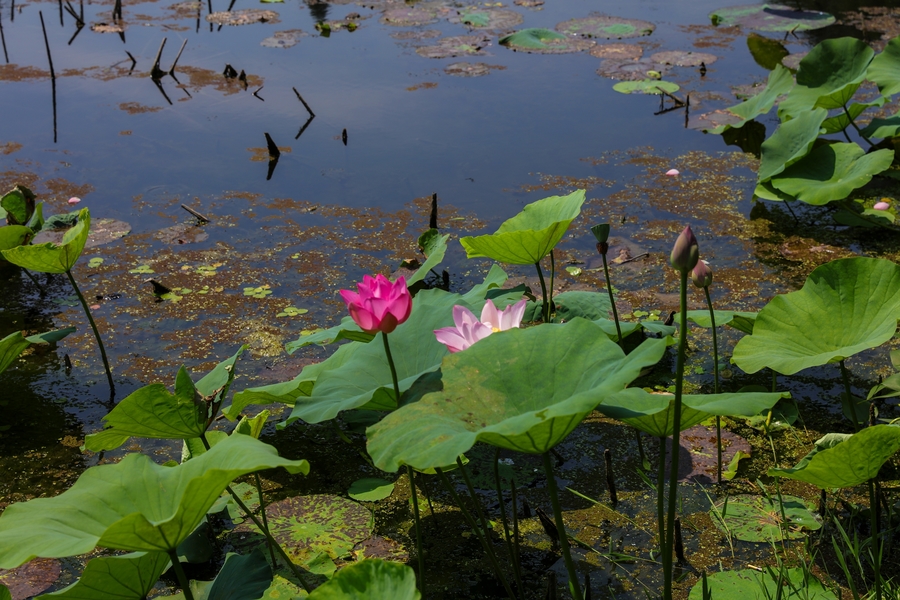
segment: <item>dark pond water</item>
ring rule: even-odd
[[[78,196],[96,219],[116,219],[131,226],[126,238],[88,249],[75,270],[107,342],[120,398],[146,382],[171,381],[179,363],[202,372],[247,342],[253,357],[242,360],[237,387],[292,378],[303,364],[325,356],[321,349],[286,357],[282,346],[310,328],[330,325],[343,311],[336,292],[368,272],[392,272],[402,259],[416,256],[415,237],[427,227],[431,194],[439,194],[441,228],[453,236],[446,262],[453,290],[464,289],[488,270],[486,261],[465,261],[456,238],[495,226],[538,198],[587,187],[589,202],[557,254],[558,265],[583,268],[579,276],[560,272],[559,289],[596,289],[600,281],[588,226],[605,220],[614,224],[615,248],[643,258],[613,270],[625,310],[660,311],[674,309],[674,283],[663,258],[685,222],[693,223],[705,255],[716,264],[719,306],[756,309],[773,293],[798,285],[815,264],[855,252],[870,252],[878,239],[810,225],[798,226],[777,207],[752,205],[755,160],[717,137],[686,127],[685,109],[660,112],[660,98],[615,93],[613,80],[596,74],[602,60],[587,52],[552,56],[511,51],[497,43],[504,30],[475,30],[447,19],[465,4],[364,2],[234,2],[232,9],[274,10],[276,19],[233,27],[209,24],[207,3],[122,2],[123,34],[92,32],[91,25],[112,23],[113,1],[83,3],[85,28],[55,2],[1,0],[0,15],[7,59],[0,67],[0,186],[29,185],[46,203],[45,214],[70,210],[67,199]],[[0,438],[0,506],[65,487],[100,457],[81,454],[78,447],[109,409],[106,383],[90,332],[63,279],[39,276],[45,295],[15,269],[0,271],[0,337],[18,329],[44,330],[74,324],[79,331],[48,351],[37,351],[0,376],[5,429]],[[653,22],[653,35],[620,41],[639,45],[645,55],[672,50],[712,53],[719,58],[706,67],[672,67],[664,78],[680,85],[677,97],[690,96],[690,118],[736,103],[733,86],[764,82],[767,72],[748,51],[747,31],[710,26],[708,16],[721,2],[645,0],[618,2],[548,0],[536,9],[503,3],[523,17],[522,27],[548,27],[597,12]],[[877,39],[882,33],[841,24],[811,33],[768,34],[791,53],[806,52],[819,39],[847,34]],[[416,50],[455,35],[485,36],[482,56],[423,58]],[[387,10],[414,5],[438,12],[433,23],[396,27],[382,21]],[[796,388],[807,401],[825,403],[837,387],[836,373],[828,370],[817,381],[797,381]],[[484,77],[458,77],[444,70],[459,62],[490,65]],[[174,76],[151,79],[154,57],[165,38],[160,67],[168,70],[185,42]],[[158,303],[147,280],[151,276],[174,290],[181,299]],[[359,28],[321,35],[314,26],[321,21],[354,21]],[[817,2],[806,7],[838,13],[858,10],[860,2]],[[55,115],[53,93],[39,13],[43,14],[55,75]],[[265,133],[282,149],[269,178]],[[211,223],[197,229],[182,203],[211,218]],[[269,431],[268,435],[290,449],[299,435]],[[509,269],[514,280],[536,285],[532,271]],[[223,75],[227,65],[246,73],[247,85]],[[161,443],[142,449],[169,457],[178,450]],[[708,382],[709,365],[697,359],[697,382]],[[887,358],[865,365],[868,374],[886,369]],[[277,316],[290,306],[309,311],[296,316]],[[358,476],[355,470],[312,486]],[[213,12],[229,8],[224,0],[212,0]],[[311,121],[294,88],[316,114]],[[682,172],[676,179],[663,174],[672,167]],[[770,134],[776,121],[763,119]]]

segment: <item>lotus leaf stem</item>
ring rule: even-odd
[[[857,407],[852,392],[849,377],[849,372],[846,368],[844,360],[839,361],[848,408],[849,407],[854,427],[857,432],[860,430],[860,426],[856,411]]]
[[[514,553],[514,567],[517,579],[521,579],[521,564],[519,551],[520,543],[518,516],[518,512],[517,489],[515,480],[510,480],[511,490],[512,513],[513,521],[513,537],[514,543],[513,547]],[[524,590],[519,590],[523,592]]]
[[[34,276],[28,269],[22,268],[22,270],[24,273],[32,282],[39,290],[42,298],[46,295],[46,290],[37,280]]]
[[[603,264],[607,290],[609,297],[618,338],[618,342],[623,351],[625,347],[618,316],[617,309],[612,289],[607,260],[605,252],[601,254]]]
[[[553,302],[552,298],[555,279],[555,256],[552,248],[549,255],[550,257],[550,278],[548,294],[548,306],[547,313],[548,317],[547,322],[549,322],[550,318],[553,308]]]
[[[540,265],[540,261],[535,263],[542,291],[543,302],[542,309],[542,319],[544,323],[549,323],[550,319],[550,306],[544,276]]]
[[[870,518],[871,536],[875,547],[872,555],[875,580],[875,584],[876,600],[882,600],[882,584],[880,567],[882,558],[882,550],[881,537],[878,525],[877,508],[878,510],[877,499],[875,489],[875,478],[868,480],[868,486],[870,505]]]
[[[850,114],[845,102],[843,105],[844,112],[848,118],[849,122],[854,128],[861,138],[867,142],[871,148],[874,145],[868,137],[863,134],[861,130],[855,122],[853,118]]]
[[[709,285],[703,288],[705,295],[707,304],[711,320],[711,325],[713,341],[714,377],[714,393],[719,395],[720,389],[718,347],[715,315],[709,291]],[[722,485],[722,452],[721,429],[721,417],[717,414],[716,419],[717,462],[717,480],[718,484]]]
[[[111,400],[115,395],[115,388],[105,348],[96,325],[86,301],[77,284],[71,272],[70,268],[66,273],[70,282],[78,297],[92,329],[100,351],[110,388]]]
[[[254,475],[259,501],[259,508],[263,525],[267,531],[269,530],[266,513],[261,481],[258,473],[254,471]],[[267,538],[267,543],[269,550],[272,563],[274,570],[277,563],[271,538]]]
[[[680,274],[680,322],[679,341],[676,365],[675,397],[673,408],[673,432],[671,446],[671,462],[669,482],[668,512],[666,526],[666,544],[663,557],[664,577],[664,600],[672,600],[673,570],[673,559],[674,523],[677,505],[677,493],[680,440],[682,402],[685,356],[687,341],[687,282],[689,271],[684,269]]]
[[[520,593],[524,592],[520,568],[513,545],[513,541],[510,532],[502,487],[502,483],[499,466],[500,462],[500,449],[498,446],[495,451],[494,470],[495,484],[496,488],[504,534],[510,561],[513,567],[514,574],[517,588]]]
[[[194,600],[188,579],[178,557],[176,549],[170,549],[168,552],[174,570],[180,586],[182,590],[185,600]]]
[[[666,436],[660,436],[659,441],[659,451],[657,481],[657,508],[659,545],[663,564],[665,568],[666,531],[665,526],[665,472],[666,440]]]
[[[569,588],[572,595],[575,600],[583,600],[583,597],[574,564],[571,554],[564,522],[558,496],[557,487],[549,452],[542,453],[543,462],[548,484],[548,489],[558,531],[559,531],[559,540],[569,579]]]

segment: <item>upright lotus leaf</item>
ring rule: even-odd
[[[444,257],[447,247],[448,234],[441,235],[437,229],[430,229],[421,236],[419,240],[423,251],[426,257],[425,261],[407,281],[407,285],[411,286],[419,281],[423,280],[433,268],[440,264]]]
[[[144,600],[153,588],[162,574],[171,564],[168,554],[160,552],[138,552],[117,556],[94,557],[87,565],[78,581],[61,590],[39,596],[38,599],[91,600],[108,600],[112,598],[126,600]]]
[[[25,349],[31,344],[44,343],[53,343],[63,338],[76,330],[73,326],[66,328],[26,337],[22,335],[22,332],[15,332],[0,340],[0,373],[6,370]]]
[[[585,416],[607,397],[623,390],[644,368],[658,362],[665,350],[665,339],[648,339],[627,356],[594,323],[578,318],[566,324],[548,324],[525,329],[515,329],[493,334],[464,351],[447,356],[441,364],[443,389],[423,396],[418,402],[407,404],[368,429],[368,451],[378,468],[392,473],[405,464],[420,470],[451,464],[478,441],[512,450],[535,454],[546,452],[565,438]]]
[[[0,228],[0,251],[10,249],[27,243],[35,233],[29,227],[22,225],[7,225]]]
[[[96,466],[85,471],[70,489],[53,498],[41,498],[8,506],[0,517],[0,568],[14,568],[36,557],[63,557],[87,553],[99,546],[112,549],[155,552],[175,550],[200,522],[227,485],[237,477],[263,469],[283,467],[291,473],[308,473],[309,465],[305,460],[289,460],[278,457],[275,449],[249,436],[237,435],[223,440],[206,453],[178,466],[170,467],[155,464],[149,456],[129,453],[120,463]]]
[[[883,51],[873,59],[868,69],[867,78],[877,84],[882,96],[890,97],[900,92],[900,37],[895,37],[888,43]]]
[[[769,181],[776,189],[811,205],[824,205],[832,201],[847,198],[853,191],[867,184],[873,176],[886,170],[891,166],[894,156],[894,150],[883,149],[868,153],[855,143],[821,144],[806,156],[788,167],[781,173]]]
[[[90,222],[89,210],[85,208],[79,211],[77,223],[65,233],[59,246],[50,242],[38,245],[20,246],[2,251],[3,258],[12,263],[24,268],[35,271],[51,273],[63,273],[71,269],[80,255],[88,238]]]
[[[786,100],[779,105],[779,114],[796,115],[804,111],[816,108],[835,109],[843,107],[852,97],[866,77],[867,69],[874,56],[874,52],[870,46],[861,40],[849,37],[825,40],[816,45],[800,63],[796,78],[798,83],[791,91]]]
[[[350,316],[345,316],[341,321],[339,325],[302,336],[295,341],[287,343],[285,347],[288,353],[292,354],[297,350],[306,346],[313,345],[325,345],[339,342],[345,340],[367,342],[373,339],[374,335],[362,331]]]
[[[224,564],[213,582],[191,581],[193,596],[195,600],[252,600],[263,598],[273,579],[273,574],[264,553],[258,548],[246,555],[228,553]],[[182,594],[172,598],[183,598]]]
[[[889,425],[876,425],[871,427],[867,427],[843,441],[825,449],[817,448],[806,457],[795,468],[773,468],[769,470],[768,475],[800,480],[824,489],[853,487],[863,483],[876,476],[884,463],[900,449],[900,427]]]
[[[12,600],[12,596],[8,588],[4,585],[0,583],[0,600]]]
[[[738,122],[717,127],[708,131],[719,135],[728,129],[741,127],[749,121],[769,112],[779,97],[789,92],[794,85],[794,81],[790,71],[778,64],[769,75],[765,89],[745,102],[728,108],[727,110],[741,118]]]
[[[728,325],[744,333],[751,334],[753,330],[754,323],[758,313],[752,312],[718,310],[714,311],[716,326]],[[686,318],[701,328],[712,328],[712,321],[708,310],[693,310],[686,313]],[[678,324],[679,318],[676,313],[674,322]]]
[[[873,118],[869,125],[861,130],[862,135],[871,138],[890,138],[900,136],[900,113],[886,118]],[[4,229],[0,229],[1,234]]]
[[[132,437],[160,439],[187,439],[201,437],[218,411],[218,407],[234,376],[234,364],[244,349],[243,345],[235,355],[218,365],[195,385],[184,366],[180,368],[176,377],[174,394],[170,393],[164,384],[151,384],[135,391],[120,402],[110,413],[103,417],[104,429],[99,433],[87,435],[85,439],[85,448],[92,451],[110,450],[119,447]]]
[[[782,123],[776,130],[761,146],[761,160],[758,176],[758,182],[764,182],[779,174],[786,168],[806,156],[819,135],[821,127],[828,114],[827,110],[820,108],[804,112],[792,120]]]
[[[390,562],[379,559],[365,559],[339,570],[332,579],[315,589],[309,596],[310,600],[368,600],[378,598],[396,600],[418,600],[422,597],[416,587],[416,578],[413,569],[400,563]]]
[[[747,38],[747,45],[752,57],[757,64],[767,70],[771,71],[781,66],[782,60],[790,54],[790,53],[779,40],[760,35],[756,33],[751,33]]]
[[[882,107],[888,99],[880,96],[870,102],[858,103],[853,103],[848,106],[846,112],[842,111],[833,116],[826,119],[823,123],[823,130],[826,135],[835,133],[839,133],[851,125],[851,120],[854,120],[868,108],[873,107]]]
[[[494,234],[474,237],[469,236],[461,238],[460,242],[466,250],[468,258],[481,257],[488,257],[503,263],[527,265],[537,263],[552,250],[562,238],[571,223],[579,214],[585,198],[585,190],[578,190],[566,196],[554,196],[537,201],[524,207],[523,211],[514,217],[504,222]]]
[[[766,366],[784,375],[791,375],[804,369],[842,360],[864,350],[876,347],[891,339],[895,332],[900,314],[900,267],[889,260],[858,257],[837,260],[818,267],[809,276],[801,290],[774,297],[759,313],[751,335],[743,337],[734,348],[733,360],[746,373],[755,373]]]
[[[674,395],[650,393],[640,388],[628,388],[605,399],[596,409],[605,415],[619,420],[655,437],[668,437],[674,434]],[[712,416],[752,416],[769,409],[784,397],[789,397],[788,393],[772,393],[747,392],[735,393],[692,395],[683,395],[680,428],[682,432]]]
[[[3,215],[9,225],[26,225],[31,219],[35,210],[35,195],[27,188],[23,186],[16,186],[13,190],[9,191],[0,198],[0,208],[2,208],[5,214]]]
[[[309,423],[316,423],[333,418],[341,411],[364,407],[379,410],[393,410],[397,405],[394,395],[391,374],[382,342],[378,339],[368,344],[355,344],[356,348],[337,359],[328,358],[316,380],[310,397],[299,396],[295,399],[293,410],[285,424],[301,419]],[[437,370],[448,349],[435,338],[433,330],[453,325],[452,310],[454,305],[459,304],[478,312],[481,306],[468,305],[461,296],[435,289],[422,291],[415,296],[410,318],[391,334],[389,339],[401,393],[424,373]],[[333,360],[341,362],[339,367],[331,369],[328,363]]]
[[[723,571],[711,574],[707,579],[708,589],[713,600],[770,600],[777,598],[784,600],[837,600],[837,596],[810,573],[809,569],[799,568],[785,568],[780,572],[774,568],[763,571],[748,569],[737,571]],[[702,582],[694,585],[689,594],[689,600],[704,600]]]

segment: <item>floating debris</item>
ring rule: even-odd
[[[276,32],[271,36],[266,38],[260,42],[260,46],[275,48],[288,48],[296,45],[301,37],[309,35],[298,29],[284,31]],[[237,77],[236,73],[231,77]]]
[[[468,56],[483,55],[487,53],[482,49],[490,45],[490,38],[485,36],[471,35],[466,36],[458,36],[443,38],[435,45],[422,47],[417,49],[416,53],[423,57],[440,59],[454,57],[464,55]]]
[[[717,56],[708,53],[685,51],[665,51],[652,54],[649,59],[657,63],[683,67],[699,66],[704,64],[708,66],[717,60]]]
[[[278,17],[278,13],[270,10],[254,9],[241,9],[228,12],[214,12],[206,16],[207,21],[215,24],[236,26],[256,23],[279,22]]]
[[[556,25],[556,31],[566,34],[590,38],[620,39],[646,36],[652,34],[655,29],[655,25],[646,21],[601,15],[568,20]]]
[[[521,24],[524,20],[521,14],[511,10],[495,8],[469,7],[458,11],[456,15],[449,18],[450,23],[457,23],[465,25],[469,27],[487,29],[509,29]]]
[[[622,81],[638,81],[648,79],[660,79],[663,74],[668,70],[668,66],[663,64],[644,59],[636,61],[625,60],[607,59],[602,62],[599,69],[597,70],[597,74],[611,79]]]
[[[119,34],[124,33],[125,29],[123,25],[117,24],[110,24],[104,22],[100,23],[94,24],[90,27],[92,31],[98,33],[114,33]]]
[[[182,223],[162,229],[154,234],[155,238],[167,244],[178,245],[201,242],[209,238],[208,232],[192,223]]]
[[[641,58],[643,54],[643,49],[640,45],[623,43],[613,43],[607,44],[597,45],[590,49],[590,54],[598,58],[624,60],[637,60]]]
[[[438,21],[438,9],[430,6],[404,6],[389,8],[385,10],[379,22],[387,25],[407,27],[408,26],[417,26],[431,24]]]
[[[451,64],[444,68],[444,72],[449,75],[463,77],[475,77],[487,75],[492,69],[501,70],[506,68],[499,65],[489,65],[485,63],[478,63],[460,62]]]

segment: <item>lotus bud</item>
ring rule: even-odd
[[[608,223],[604,223],[591,227],[591,230],[598,242],[596,246],[598,251],[602,255],[606,255],[609,248],[608,241],[610,230],[610,226]]]
[[[692,279],[695,286],[699,288],[706,288],[712,283],[713,277],[712,271],[708,264],[708,262],[704,260],[699,260],[692,271]]]
[[[670,257],[670,263],[675,270],[685,275],[692,270],[699,260],[699,249],[697,241],[690,227],[688,225],[679,236],[674,245]]]

